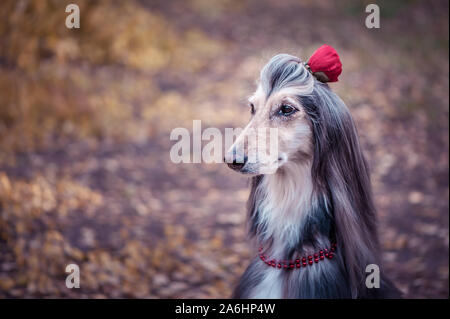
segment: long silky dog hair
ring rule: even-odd
[[[282,258],[295,258],[337,243],[335,258],[299,269],[286,270],[269,267],[256,256],[243,275],[233,294],[233,298],[395,298],[400,296],[398,291],[384,274],[381,265],[376,223],[376,216],[372,195],[369,169],[360,146],[355,125],[348,109],[342,100],[330,90],[328,85],[317,80],[298,58],[287,54],[280,54],[273,57],[261,71],[259,85],[264,95],[268,97],[285,88],[292,88],[296,93],[295,98],[306,114],[312,134],[311,154],[300,154],[293,162],[280,167],[275,175],[257,175],[250,178],[251,189],[247,207],[249,235],[258,245],[263,243],[266,252],[281,252]],[[301,206],[304,212],[293,212],[304,217],[288,220],[282,218],[268,218],[269,210],[276,206],[267,204],[274,192],[279,192],[280,183],[285,183],[283,194],[277,197],[287,201],[307,201]],[[366,287],[366,266],[376,264],[380,270],[380,288],[370,288]],[[302,198],[295,186],[304,183],[305,175],[310,178],[311,190],[306,200]],[[282,241],[273,237],[281,234],[271,230],[276,228],[270,224],[277,223],[284,232]],[[270,179],[279,178],[275,188]],[[310,173],[302,175],[298,173],[306,168]],[[276,205],[283,205],[282,200]]]

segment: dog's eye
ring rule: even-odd
[[[253,103],[249,103],[250,111],[251,109],[251,114],[255,114],[255,108]]]
[[[282,105],[280,108],[278,113],[281,115],[286,116],[288,116],[294,113],[296,110],[295,108],[289,105]]]

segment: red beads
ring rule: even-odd
[[[306,256],[297,258],[293,260],[281,260],[271,259],[266,255],[262,253],[264,247],[260,247],[259,250],[260,254],[259,255],[260,258],[267,266],[280,269],[289,270],[297,268],[306,267],[309,263],[309,265],[313,265],[314,263],[318,263],[326,258],[328,259],[332,259],[337,248],[337,246],[334,242],[331,247],[323,249],[318,252],[311,255]]]

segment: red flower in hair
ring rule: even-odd
[[[338,82],[338,77],[342,71],[342,64],[340,60],[339,56],[334,48],[328,45],[323,45],[317,49],[310,58],[307,63],[309,66],[311,71],[317,78],[323,82]],[[327,77],[324,77],[319,73],[323,73]]]

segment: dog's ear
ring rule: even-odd
[[[326,187],[335,223],[335,235],[339,250],[343,255],[351,286],[353,297],[360,297],[367,290],[364,285],[365,267],[372,263],[378,264],[378,244],[376,230],[375,210],[373,204],[369,171],[360,146],[355,125],[348,109],[340,98],[325,86],[316,86],[313,103],[317,112],[314,116],[314,136],[315,150],[313,168],[313,173],[319,186]]]

